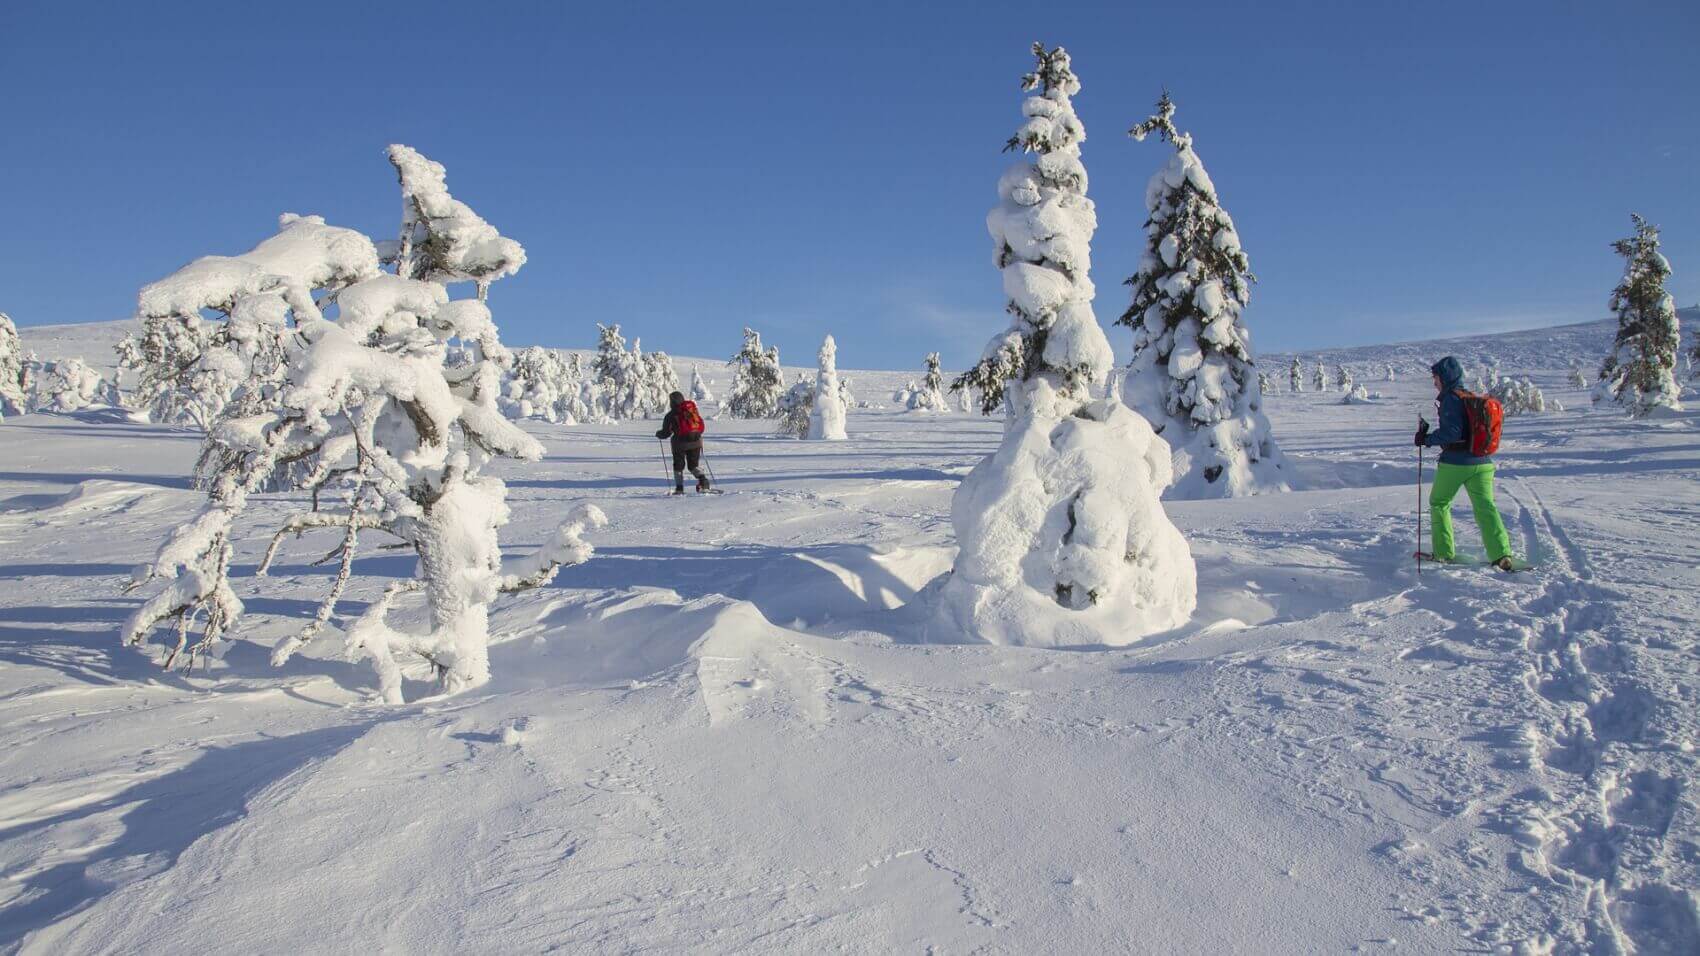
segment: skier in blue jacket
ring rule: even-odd
[[[1455,357],[1447,356],[1430,367],[1438,394],[1438,425],[1431,431],[1426,420],[1421,419],[1415,438],[1415,445],[1442,448],[1429,500],[1432,522],[1432,560],[1453,561],[1456,557],[1451,514],[1451,503],[1461,488],[1467,492],[1491,562],[1502,571],[1516,570],[1508,535],[1493,498],[1494,467],[1491,457],[1472,455],[1467,415],[1463,401],[1457,395],[1464,378],[1463,366]]]

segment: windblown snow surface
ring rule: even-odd
[[[195,438],[152,426],[29,415],[0,424],[0,948],[26,953],[704,951],[1287,952],[1370,951],[1700,952],[1700,835],[1695,800],[1700,414],[1635,424],[1562,385],[1568,355],[1535,371],[1537,382],[1570,411],[1508,419],[1498,491],[1516,545],[1538,568],[1513,576],[1469,567],[1414,572],[1414,419],[1429,401],[1421,375],[1368,384],[1382,399],[1342,406],[1337,393],[1272,394],[1265,405],[1306,490],[1248,499],[1165,503],[1198,559],[1200,607],[1190,624],[1127,648],[1059,651],[940,642],[910,599],[952,563],[949,505],[956,482],[998,442],[1000,423],[970,416],[853,410],[846,443],[774,438],[771,423],[711,421],[708,459],[727,495],[667,498],[653,422],[574,428],[527,424],[550,450],[541,465],[502,464],[515,516],[504,541],[517,552],[581,501],[607,510],[596,556],[544,589],[497,604],[491,684],[456,697],[377,705],[370,668],[343,662],[330,632],[275,670],[267,650],[311,614],[335,569],[314,563],[335,540],[293,540],[267,579],[252,574],[272,528],[257,521],[238,542],[237,584],[250,609],[239,641],[203,671],[162,673],[149,655],[117,648],[117,628],[138,601],[119,585],[199,499],[187,485]],[[412,564],[401,552],[372,550],[359,562],[344,621]],[[276,519],[288,505],[270,496],[253,513]],[[1480,545],[1463,507],[1461,541]]]

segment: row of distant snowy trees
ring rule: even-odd
[[[93,407],[119,405],[120,401],[115,380],[105,376],[78,357],[44,361],[32,352],[23,352],[14,321],[5,313],[0,313],[0,418],[38,412],[73,412]]]

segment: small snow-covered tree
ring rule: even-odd
[[[1588,388],[1588,379],[1581,360],[1574,359],[1568,374],[1569,385],[1576,388]]]
[[[1500,401],[1503,413],[1507,416],[1546,412],[1548,404],[1542,391],[1531,379],[1526,376],[1520,379],[1506,376],[1495,381],[1488,393]]]
[[[1337,374],[1337,384],[1341,391],[1350,393],[1354,386],[1354,380],[1349,367],[1342,364],[1338,369]]]
[[[599,339],[597,353],[593,363],[596,391],[601,403],[601,411],[608,418],[616,421],[644,417],[647,387],[644,380],[641,354],[628,350],[618,324],[607,326],[598,323]]]
[[[1396,380],[1396,371],[1394,365],[1390,363],[1385,364],[1384,380],[1388,382],[1392,382]]]
[[[1674,301],[1664,287],[1672,272],[1669,262],[1659,251],[1659,229],[1637,215],[1632,215],[1636,235],[1614,242],[1613,249],[1625,259],[1625,276],[1613,292],[1609,303],[1619,322],[1613,347],[1601,366],[1593,397],[1595,403],[1614,401],[1635,416],[1644,416],[1658,409],[1680,409],[1680,388],[1674,379],[1680,334]]]
[[[643,377],[646,387],[646,417],[663,417],[670,408],[670,396],[673,392],[682,391],[671,359],[666,352],[660,350],[643,355]]]
[[[1313,381],[1316,391],[1321,392],[1326,392],[1330,390],[1330,385],[1329,378],[1325,364],[1319,360],[1314,371],[1313,377]]]
[[[777,417],[779,410],[779,401],[786,389],[780,368],[778,347],[764,348],[758,331],[745,327],[743,346],[728,364],[734,367],[734,379],[724,408],[732,417],[749,419]]]
[[[1241,317],[1254,279],[1231,217],[1221,205],[1216,189],[1186,134],[1173,125],[1174,103],[1165,91],[1154,115],[1129,130],[1136,140],[1155,132],[1175,150],[1146,186],[1146,246],[1134,275],[1125,282],[1133,289],[1132,302],[1117,322],[1134,330],[1134,357],[1122,391],[1123,400],[1149,420],[1173,449],[1176,479],[1168,494],[1180,498],[1232,497],[1288,490],[1286,463],[1262,408],[1262,390],[1256,377],[1250,339]]]
[[[807,438],[814,440],[827,440],[834,441],[847,439],[846,422],[847,408],[836,368],[836,345],[832,336],[827,334],[817,354],[818,366],[807,428]]]
[[[926,355],[924,376],[919,388],[912,389],[907,401],[908,410],[919,411],[944,412],[949,410],[949,404],[945,396],[939,353],[933,352]]]
[[[798,439],[806,438],[810,428],[815,389],[800,375],[797,379],[781,396],[777,405],[777,434]]]
[[[1289,382],[1290,392],[1301,393],[1305,391],[1303,371],[1300,359],[1295,356],[1289,370]]]
[[[713,402],[715,397],[706,379],[702,376],[698,367],[694,363],[692,369],[690,393],[692,400],[699,404]]]
[[[507,388],[507,404],[511,415],[521,418],[537,417],[552,423],[576,424],[577,420],[568,408],[567,394],[578,386],[571,380],[567,364],[556,351],[532,345],[515,353]]]
[[[1270,394],[1276,390],[1274,382],[1266,372],[1258,371],[1258,377],[1259,389],[1262,394],[1266,395]]]
[[[5,312],[0,312],[0,421],[7,415],[19,415],[25,413],[27,406],[27,399],[24,387],[24,362],[20,339],[12,320]]]
[[[488,607],[499,594],[545,584],[560,566],[584,562],[592,551],[580,535],[605,520],[595,507],[581,504],[533,554],[504,561],[497,534],[509,518],[503,482],[479,472],[494,457],[538,460],[543,448],[499,413],[502,370],[510,361],[486,305],[488,285],[522,265],[525,253],[446,191],[442,167],[405,146],[391,146],[388,155],[400,178],[404,202],[403,237],[388,258],[397,274],[380,273],[375,251],[363,278],[335,295],[336,318],[328,319],[311,293],[310,263],[326,253],[326,235],[302,243],[298,258],[276,261],[267,281],[234,292],[233,313],[249,306],[288,324],[288,380],[272,404],[256,416],[222,418],[214,428],[231,453],[215,475],[203,510],[172,532],[151,563],[137,570],[131,586],[164,582],[124,624],[123,643],[138,645],[163,624],[177,637],[164,662],[169,666],[187,651],[190,662],[229,633],[244,610],[229,581],[237,527],[253,492],[286,461],[316,462],[301,486],[313,489],[313,508],[286,518],[260,565],[263,575],[284,536],[321,528],[338,531],[342,542],[328,557],[340,566],[324,601],[302,632],[275,647],[272,661],[282,663],[330,622],[349,577],[362,532],[393,536],[418,555],[415,578],[394,582],[345,629],[348,653],[374,662],[382,697],[400,702],[404,669],[423,664],[450,693],[488,680]],[[390,622],[393,606],[415,594],[423,598],[427,622],[421,631]],[[209,285],[240,285],[249,273],[240,261],[201,269]],[[478,298],[450,300],[445,282],[476,282]],[[335,480],[343,506],[319,509],[319,490]]]
[[[1086,134],[1070,102],[1081,87],[1065,50],[1034,44],[1037,69],[1023,77],[1024,121],[1005,148],[1038,155],[1013,164],[998,182],[998,204],[987,216],[996,265],[1002,273],[1010,325],[989,343],[979,364],[961,381],[982,391],[982,408],[1005,405],[1003,443],[961,482],[952,501],[952,521],[960,551],[939,589],[928,639],[1050,646],[1129,643],[1187,620],[1196,605],[1196,569],[1185,540],[1163,512],[1159,496],[1171,479],[1170,450],[1145,419],[1113,397],[1090,397],[1113,363],[1112,351],[1091,309],[1090,242],[1097,221],[1078,147]]]

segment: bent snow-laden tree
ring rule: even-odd
[[[6,313],[0,312],[0,421],[7,415],[21,415],[27,411],[27,399],[24,384],[24,359],[20,340],[14,323]]]
[[[836,345],[832,336],[827,334],[817,355],[818,366],[806,437],[811,440],[839,441],[847,439],[846,421],[847,409],[836,368]]]
[[[735,368],[734,379],[724,407],[727,413],[736,418],[754,419],[778,417],[780,399],[786,392],[777,347],[763,348],[759,332],[745,327],[743,347],[728,363]]]
[[[1636,235],[1614,242],[1613,249],[1626,260],[1624,277],[1612,293],[1610,305],[1619,323],[1613,347],[1602,364],[1592,398],[1595,403],[1616,402],[1638,418],[1659,409],[1680,410],[1680,389],[1675,378],[1680,332],[1674,301],[1663,286],[1672,273],[1669,262],[1659,251],[1659,230],[1638,215],[1632,215]]]
[[[1038,155],[1013,165],[998,182],[998,204],[986,218],[1012,322],[990,342],[968,380],[974,388],[999,394],[1007,412],[1002,444],[964,479],[953,498],[952,519],[960,550],[952,571],[939,587],[929,639],[1054,646],[1130,643],[1187,620],[1196,604],[1196,571],[1187,543],[1165,514],[1158,498],[1172,477],[1169,448],[1144,419],[1111,396],[1093,401],[1090,388],[1103,380],[1113,361],[1111,348],[1093,313],[1089,244],[1097,223],[1079,150],[1085,134],[1070,101],[1080,87],[1066,51],[1034,45],[1038,68],[1023,78],[1025,120],[1005,148]]]
[[[311,460],[314,467],[300,484],[313,492],[313,506],[286,519],[261,563],[262,574],[285,536],[323,528],[339,534],[341,543],[322,559],[339,564],[329,592],[303,631],[274,648],[273,663],[283,663],[331,620],[364,532],[394,537],[419,555],[415,578],[393,584],[346,629],[347,652],[373,661],[383,698],[400,702],[404,670],[425,667],[450,693],[488,680],[488,605],[500,594],[546,583],[560,566],[584,562],[592,552],[580,534],[604,522],[598,509],[580,505],[534,554],[503,561],[497,534],[508,518],[504,484],[480,471],[494,457],[537,460],[543,448],[499,413],[502,368],[509,360],[485,302],[489,283],[524,264],[524,251],[447,193],[441,167],[404,145],[387,152],[401,180],[405,211],[402,238],[394,247],[395,274],[380,272],[376,255],[357,270],[367,276],[318,303],[309,293],[315,282],[310,266],[329,252],[322,244],[304,243],[299,257],[274,260],[263,274],[241,260],[198,261],[185,268],[230,300],[233,313],[248,308],[287,323],[288,377],[271,407],[249,417],[223,417],[215,427],[230,454],[216,474],[204,509],[170,536],[150,564],[137,569],[131,585],[164,584],[133,613],[123,629],[123,643],[139,645],[159,626],[176,635],[164,663],[194,658],[228,634],[244,610],[229,581],[236,525],[256,488],[283,463]],[[399,602],[423,598],[424,621],[411,627],[391,621]],[[478,298],[450,300],[445,282],[476,282]],[[341,507],[319,508],[320,490],[340,489]]]
[[[1123,400],[1148,419],[1173,448],[1176,479],[1168,494],[1177,498],[1233,497],[1288,490],[1288,470],[1265,413],[1248,334],[1240,317],[1254,279],[1232,220],[1220,204],[1215,187],[1192,146],[1191,137],[1173,125],[1174,104],[1165,91],[1154,115],[1129,131],[1137,141],[1154,132],[1174,146],[1174,153],[1146,186],[1146,246],[1135,274],[1125,282],[1133,289],[1132,304],[1117,321],[1134,331],[1134,357],[1122,391]]]

